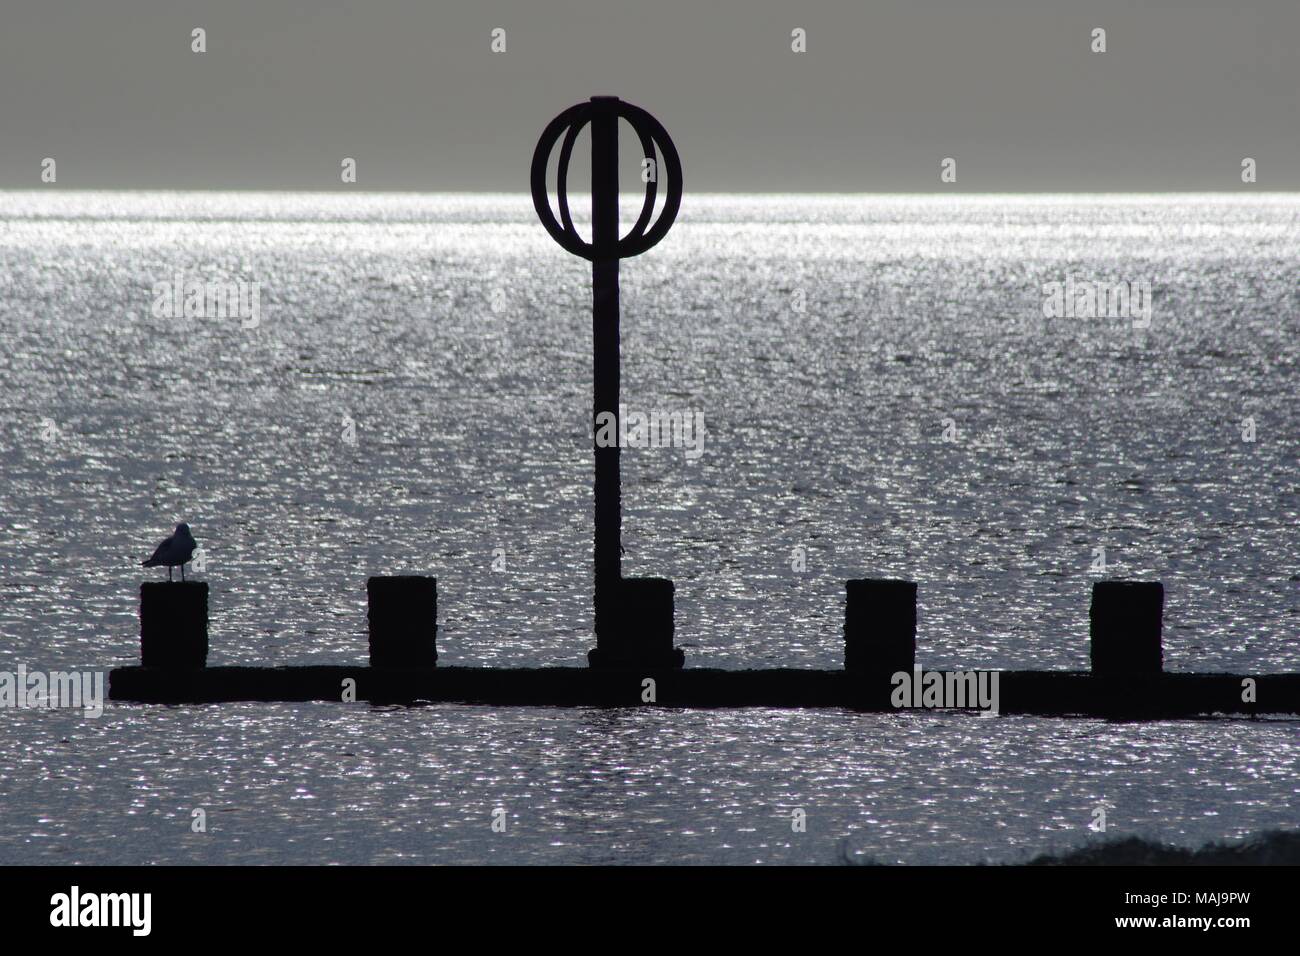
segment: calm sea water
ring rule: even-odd
[[[678,447],[625,452],[625,574],[671,576],[677,583],[678,638],[690,665],[836,667],[841,661],[844,579],[904,575],[920,582],[919,659],[928,667],[1087,667],[1087,602],[1098,548],[1114,574],[1166,583],[1166,667],[1172,670],[1300,671],[1297,456],[1300,451],[1300,198],[1290,196],[690,197],[663,244],[623,267],[623,397],[630,408],[704,413],[705,453],[693,462]],[[525,196],[32,193],[0,193],[0,667],[105,669],[137,660],[138,563],[178,520],[188,520],[207,557],[214,665],[364,661],[366,575],[418,571],[439,576],[441,663],[497,666],[582,663],[590,638],[590,270],[544,235]],[[98,721],[63,713],[0,710],[0,862],[835,862],[842,854],[916,863],[1010,860],[1099,838],[1086,827],[1104,801],[1111,835],[1144,834],[1191,845],[1297,823],[1296,721],[1130,724],[948,715],[875,717],[834,712],[503,709],[285,705],[155,708],[115,705]],[[1149,284],[1154,305],[1148,329],[1123,318],[1043,318],[1043,284],[1066,280]],[[183,279],[259,283],[261,319],[156,317],[154,284]],[[193,809],[208,811],[208,834],[190,833]],[[791,832],[793,810],[807,812],[807,833]]]

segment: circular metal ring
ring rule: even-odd
[[[591,121],[593,106],[589,102],[576,105],[562,112],[549,123],[538,142],[531,165],[531,191],[537,215],[552,238],[566,250],[589,260],[599,258],[593,244],[582,239],[573,224],[568,204],[567,175],[574,144],[581,129]],[[655,163],[656,147],[663,160],[668,182],[664,206],[658,219],[648,228],[658,193],[659,168],[654,178],[646,183],[646,194],[640,215],[628,234],[620,238],[614,246],[613,258],[626,258],[640,254],[660,241],[673,223],[679,209],[682,191],[681,163],[674,145],[662,125],[644,109],[613,99],[609,104],[616,116],[628,122],[637,133],[645,159]],[[546,168],[555,145],[562,135],[564,139],[559,155],[557,195],[561,221],[557,221],[550,204],[546,181]]]

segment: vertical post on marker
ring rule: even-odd
[[[594,603],[597,646],[610,648],[617,639],[615,618],[621,575],[621,496],[619,426],[615,428],[615,442],[607,448],[595,443],[597,416],[607,412],[618,422],[620,381],[620,322],[618,241],[620,229],[619,220],[618,119],[615,97],[592,97],[591,129],[592,185],[593,306],[594,377],[593,398],[593,438],[595,463],[594,504],[595,531],[594,544]]]

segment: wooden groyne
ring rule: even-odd
[[[114,669],[108,681],[111,700],[156,704],[188,704],[234,702],[356,701],[374,703],[449,703],[505,706],[743,708],[840,708],[858,711],[914,713],[952,707],[896,707],[892,701],[896,688],[840,670],[781,669],[739,670],[688,668],[638,672],[577,667],[509,668],[432,667],[408,669],[322,665],[268,668],[235,666],[176,670],[137,666]],[[997,713],[1147,719],[1219,715],[1300,715],[1300,673],[1276,674],[1252,678],[1230,674],[1165,674],[1143,677],[1098,677],[1087,672],[1003,671],[998,673]],[[1243,701],[1243,682],[1254,680],[1254,702]],[[965,710],[981,710],[977,700],[968,700]]]
[[[665,654],[661,644],[634,644],[612,664],[586,667],[482,668],[436,666],[437,586],[434,577],[404,576],[368,581],[370,666],[208,667],[208,588],[205,582],[148,583],[141,590],[142,666],[115,668],[108,679],[110,700],[154,704],[195,704],[243,701],[316,701],[388,703],[453,703],[504,706],[737,708],[838,708],[867,712],[973,710],[989,713],[1148,719],[1220,715],[1300,715],[1300,674],[1171,673],[1164,671],[1161,641],[1164,591],[1158,582],[1097,582],[1089,611],[1091,671],[927,671],[916,660],[917,586],[914,582],[866,579],[846,582],[844,670],[781,669],[733,670],[682,667],[680,655]]]
[[[647,251],[664,237],[677,215],[683,191],[680,156],[661,123],[641,108],[611,96],[597,96],[565,109],[546,126],[534,150],[529,187],[541,225],[563,249],[592,263],[594,522],[593,623],[597,646],[588,652],[589,668],[470,668],[437,666],[437,580],[431,576],[373,576],[367,584],[370,666],[208,667],[208,584],[183,580],[144,584],[141,590],[141,665],[111,671],[109,693],[112,700],[170,704],[242,701],[319,701],[543,706],[845,708],[859,711],[978,710],[984,713],[1154,718],[1217,715],[1300,714],[1300,674],[1165,673],[1162,643],[1164,588],[1160,582],[1102,581],[1094,584],[1089,612],[1090,672],[922,671],[917,663],[917,582],[862,578],[845,582],[844,670],[725,670],[684,667],[684,652],[675,646],[674,581],[660,577],[622,576],[620,445],[605,432],[621,420],[619,262]],[[625,236],[619,222],[619,123],[629,124],[638,137],[645,189],[641,215]],[[592,153],[590,242],[577,233],[568,205],[567,172],[578,133],[588,126]],[[551,207],[548,173],[555,148],[559,219]],[[662,187],[663,204],[657,219],[653,213]]]

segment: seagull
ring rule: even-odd
[[[168,567],[169,581],[172,580],[172,567],[179,565],[181,569],[182,581],[184,581],[184,566],[190,559],[197,546],[187,523],[183,522],[177,525],[174,533],[159,544],[152,556],[141,563],[143,567],[150,567],[164,565]]]

